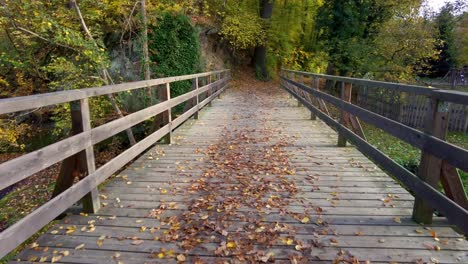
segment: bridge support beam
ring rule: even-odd
[[[431,99],[431,105],[426,115],[425,128],[425,132],[441,139],[445,139],[448,125],[448,103],[443,103],[436,99]],[[438,184],[440,180],[442,165],[442,160],[424,151],[421,153],[421,160],[418,172],[418,176],[423,180],[436,189],[438,189]],[[433,216],[434,210],[428,203],[421,199],[416,195],[412,217],[416,222],[426,224],[431,224]]]

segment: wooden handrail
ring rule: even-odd
[[[44,94],[39,97],[33,96],[0,100],[0,107],[4,113],[14,112],[36,107],[79,100],[81,104],[83,127],[83,132],[33,152],[0,164],[0,189],[7,187],[75,154],[85,150],[88,175],[19,221],[0,233],[0,259],[7,254],[82,198],[87,195],[91,197],[91,206],[94,212],[99,208],[99,199],[97,193],[97,186],[159,140],[167,135],[210,102],[226,89],[230,78],[229,70],[211,72],[159,79],[149,81],[150,85],[165,84],[176,81],[193,79],[197,82],[196,89],[179,96],[162,102],[95,128],[90,127],[88,97],[147,87],[139,84],[108,86],[97,88],[84,89],[77,93],[72,91]],[[184,113],[142,140],[96,170],[92,152],[93,145],[113,136],[122,131],[172,108],[195,97],[197,104],[193,106]],[[217,74],[217,80],[198,88],[198,78],[210,76]],[[12,106],[12,101],[19,103],[31,102],[43,98],[46,102],[37,102],[32,106]],[[205,99],[199,100],[201,94],[209,94]]]
[[[210,76],[214,74],[225,73],[230,70],[220,70],[210,72],[187,75],[172,77],[161,78],[149,80],[110,85],[99,87],[63,91],[27,96],[17,97],[4,99],[0,99],[0,115],[10,113],[32,109],[74,101],[76,101],[87,98],[127,91],[169,83],[197,78]]]
[[[290,93],[300,102],[329,125],[337,129],[340,134],[355,144],[361,151],[404,184],[416,197],[415,207],[413,217],[417,222],[428,223],[432,221],[433,208],[445,215],[451,223],[459,227],[462,232],[468,235],[468,215],[466,195],[462,185],[456,187],[464,193],[457,196],[458,200],[454,201],[437,190],[439,178],[448,170],[444,170],[443,163],[449,164],[468,172],[468,150],[456,146],[445,141],[439,133],[435,133],[432,128],[423,132],[360,107],[352,104],[350,100],[344,100],[318,90],[318,85],[316,81],[318,77],[342,82],[342,87],[350,83],[360,84],[376,88],[387,88],[429,97],[433,100],[435,106],[429,109],[432,118],[428,118],[428,125],[437,126],[432,119],[439,119],[439,103],[444,99],[456,103],[462,103],[468,106],[468,102],[455,97],[468,98],[468,93],[453,93],[435,89],[427,89],[428,93],[420,90],[424,87],[385,83],[385,87],[380,86],[383,82],[379,82],[325,75],[321,75],[288,70],[283,70],[281,77],[281,86]],[[364,137],[360,136],[345,124],[335,120],[321,109],[313,105],[312,101],[303,96],[300,91],[314,96],[318,102],[322,100],[333,105],[343,112],[356,117],[387,132],[396,137],[422,150],[425,161],[421,163],[420,174],[417,176],[404,168],[366,141]],[[297,74],[314,77],[313,87],[306,86],[303,81],[298,82],[288,78],[286,74],[293,75]],[[338,144],[344,145],[342,137]],[[445,123],[447,118],[440,116]],[[433,167],[427,169],[428,163]],[[434,159],[428,162],[427,157]]]

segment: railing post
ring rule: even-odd
[[[216,74],[218,75],[217,79],[218,81],[221,80],[221,73]],[[221,93],[219,93],[217,97],[219,100],[221,97]],[[222,83],[219,84],[219,89],[222,88]]]
[[[95,171],[95,160],[92,145],[84,150],[74,155],[63,160],[59,175],[58,175],[52,197],[55,197],[72,186],[75,178],[77,177],[82,178],[86,173],[90,174]],[[71,135],[75,135],[91,129],[88,99],[81,99],[83,100],[70,102],[72,128]],[[82,202],[84,211],[89,212],[96,212],[100,206],[99,197],[97,193],[97,189],[93,189],[90,193],[83,197]]]
[[[306,93],[302,90],[303,89],[297,88],[297,93],[298,95],[303,97],[304,98],[305,98],[304,94]],[[304,79],[303,81],[304,76],[301,74],[300,74],[297,79],[298,83],[303,84],[304,84]],[[298,99],[297,101],[297,107],[301,107],[302,105],[300,101]]]
[[[348,92],[346,88],[346,85],[343,81],[341,84],[341,99],[344,101],[349,101],[347,100],[348,94]],[[338,147],[346,147],[346,139],[342,132],[338,132]],[[340,109],[340,123],[344,126],[346,126],[346,122],[345,121],[346,117],[345,116],[346,114],[344,110]],[[349,92],[349,97],[350,95],[350,90]]]
[[[198,92],[199,86],[198,81],[198,77],[196,77],[193,81],[194,82],[193,84],[195,89],[193,89],[197,92],[196,99],[196,109],[197,109],[194,115],[194,119],[199,119],[199,96]]]
[[[213,87],[211,86],[209,90],[207,91],[209,91],[207,97],[210,97],[213,93]],[[211,73],[208,77],[208,84],[211,85],[212,81],[212,75]],[[211,107],[212,105],[211,99],[208,104],[208,107]]]
[[[164,114],[163,119],[164,125],[169,124],[169,133],[162,138],[164,143],[167,144],[171,144],[172,126],[171,128],[172,120],[172,108],[169,108]],[[171,98],[170,87],[170,83],[166,83],[165,91],[166,97],[166,101],[169,101]]]
[[[100,201],[97,188],[94,188],[87,194],[82,198],[83,207],[83,211],[89,213],[96,213],[100,208]],[[80,100],[81,112],[83,128],[83,132],[91,131],[91,122],[88,97],[84,99]],[[86,164],[88,175],[94,173],[96,169],[95,164],[95,160],[94,151],[92,143],[90,143],[90,146],[85,149],[86,157]],[[91,141],[91,138],[87,139]]]
[[[427,111],[425,123],[425,133],[432,135],[439,138],[444,139],[446,135],[448,124],[448,113],[449,105],[448,103],[439,101],[438,99],[432,98],[431,101],[431,106]],[[434,188],[438,189],[438,185],[441,176],[442,160],[422,150],[420,165],[418,171],[418,177],[419,177]],[[416,196],[413,211],[413,218],[417,223],[432,224],[433,210],[428,203],[421,199]]]
[[[311,80],[311,87],[312,89],[316,89],[316,85],[317,81],[316,83],[317,78],[316,77],[312,77]],[[311,112],[311,120],[315,120],[317,119],[316,115],[312,110]],[[312,95],[309,96],[310,99],[310,103],[313,104],[314,98],[314,96]]]

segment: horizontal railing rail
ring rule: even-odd
[[[466,234],[468,233],[468,204],[464,188],[454,167],[468,172],[468,150],[449,143],[445,141],[446,123],[448,119],[445,102],[449,102],[468,105],[468,93],[455,92],[408,85],[371,81],[352,78],[317,74],[288,70],[282,70],[281,77],[281,86],[312,112],[312,118],[319,116],[325,123],[339,131],[338,146],[345,146],[346,139],[353,142],[357,147],[361,151],[396,178],[416,196],[415,207],[413,211],[413,218],[419,223],[431,223],[434,209],[444,214],[448,220]],[[358,106],[352,103],[352,84],[375,88],[393,89],[397,91],[427,96],[431,100],[432,106],[429,110],[427,121],[427,129],[423,132],[400,123]],[[413,174],[367,142],[364,132],[360,126],[359,119],[384,131],[422,150],[422,157],[418,175]],[[319,79],[341,83],[341,99],[320,90]],[[335,120],[328,112],[327,103],[340,110],[340,120]],[[445,180],[444,191],[452,196],[450,198],[438,191],[439,180]],[[312,81],[310,86],[304,83],[303,76],[312,77]],[[302,80],[295,80],[297,74]],[[447,185],[452,188],[446,189]]]
[[[88,210],[97,211],[100,205],[97,186],[168,134],[192,116],[198,117],[198,111],[208,104],[227,88],[230,77],[230,70],[223,70],[204,73],[173,77],[157,79],[147,81],[52,93],[7,99],[0,99],[0,113],[3,114],[63,103],[80,102],[83,131],[58,142],[6,162],[0,164],[0,190],[12,185],[54,164],[85,151],[85,162],[87,166],[87,176],[53,198],[16,223],[0,233],[0,259],[61,214],[71,206],[84,197],[88,197],[92,206]],[[88,98],[141,88],[146,88],[156,85],[166,85],[167,100],[91,129]],[[94,145],[163,112],[168,112],[169,120],[165,125],[126,150],[99,168],[95,168],[93,149]],[[170,97],[170,84],[175,81],[192,80],[192,91],[186,93],[174,98]],[[179,104],[196,99],[192,107],[173,120],[170,114],[172,108]],[[209,83],[199,88],[199,78],[207,78]]]
[[[1,99],[0,110],[0,115],[3,114],[38,108],[46,106],[70,102],[71,101],[76,101],[87,98],[127,91],[170,83],[179,81],[188,80],[215,75],[226,72],[226,70],[220,70],[222,71],[217,71],[172,77],[161,78],[149,80],[126,83],[90,88],[70,90],[41,94],[4,99]]]

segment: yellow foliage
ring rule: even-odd
[[[16,124],[16,122],[10,120],[0,119],[0,152],[3,152],[9,149],[15,149],[22,150],[25,148],[24,144],[18,144],[18,140],[22,135],[26,134],[29,127],[27,124]]]
[[[235,49],[239,50],[243,50],[251,48],[263,43],[265,37],[265,33],[262,27],[260,18],[255,15],[247,13],[243,13],[235,16],[229,16],[225,18],[222,24],[220,33],[222,37],[228,41]]]

